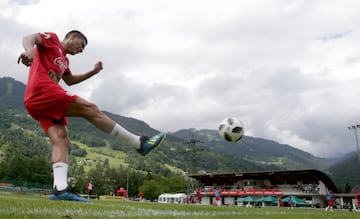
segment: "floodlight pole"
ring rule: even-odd
[[[354,130],[356,141],[357,146],[357,150],[359,165],[360,163],[360,155],[359,144],[357,130],[359,127],[360,129],[360,125],[358,123],[357,125],[353,125],[348,127],[349,130]]]
[[[129,168],[130,168],[128,164],[127,173],[126,187],[127,192],[127,196],[128,196],[129,188]]]

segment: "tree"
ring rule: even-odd
[[[87,155],[87,151],[86,150],[81,148],[76,144],[70,144],[70,148],[69,152],[70,156],[85,157]]]
[[[72,156],[70,156],[69,159],[69,171],[68,176],[73,179],[75,179],[75,182],[74,182],[76,190],[77,191],[81,193],[84,193],[85,191],[86,177],[86,173],[84,169],[84,166],[80,164],[80,165],[78,164],[76,159]]]
[[[146,180],[142,186],[140,188],[140,192],[143,192],[146,199],[152,200],[157,199],[157,198],[162,192],[161,186],[156,180],[152,179],[153,180]]]
[[[52,177],[51,172],[52,174],[52,170],[51,165],[46,158],[42,157],[35,157],[31,159],[29,159],[28,163],[31,168],[29,170],[29,175],[26,180],[30,182],[35,182],[37,183],[49,185],[51,188],[50,184]]]
[[[134,170],[130,168],[129,171],[128,183],[129,185],[128,190],[128,194],[130,197],[139,196],[140,192],[140,188],[143,184],[146,178],[146,176],[143,172]]]
[[[351,188],[352,189],[350,184],[348,180],[347,179],[345,185],[344,189],[344,193],[348,193],[351,192]]]
[[[186,192],[187,188],[187,182],[184,176],[176,175],[174,175],[161,180],[162,188],[163,188],[161,192],[162,193],[166,192],[173,193]]]
[[[109,190],[107,187],[108,182],[107,181],[107,175],[105,174],[105,170],[103,166],[99,163],[94,167],[96,168],[91,168],[88,172],[87,177],[93,181],[93,185],[94,185],[93,189],[93,193],[95,194],[102,195],[104,194],[109,195]]]
[[[28,175],[28,171],[23,171],[28,169],[28,162],[24,157],[17,155],[15,155],[15,156],[11,158],[8,164],[8,171],[6,175],[7,179],[12,180],[19,180],[24,181],[22,180],[27,180],[29,173]]]

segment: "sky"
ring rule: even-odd
[[[15,62],[22,51],[22,37],[30,34],[48,31],[57,33],[61,40],[68,31],[75,29],[82,31],[87,37],[89,42],[83,53],[69,57],[72,74],[83,73],[92,69],[97,61],[102,61],[104,65],[103,71],[80,84],[68,87],[63,83],[64,88],[94,102],[103,110],[144,121],[157,130],[172,132],[182,129],[216,129],[223,119],[230,116],[238,117],[245,125],[245,135],[263,138],[290,145],[320,157],[339,156],[357,149],[355,132],[347,127],[360,123],[360,23],[360,1],[354,0],[146,0],[104,0],[100,1],[82,0],[0,0],[0,24],[1,28],[0,47],[0,77],[12,77],[26,84],[28,68]]]

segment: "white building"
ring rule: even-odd
[[[182,193],[171,194],[169,193],[163,193],[165,194],[161,194],[158,198],[158,202],[161,203],[170,203],[181,204],[185,204],[186,202],[186,194]]]

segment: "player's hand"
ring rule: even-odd
[[[32,62],[33,62],[34,54],[34,50],[32,49],[21,53],[17,61],[18,65],[20,62],[20,61],[26,66],[31,66]]]
[[[101,61],[100,61],[96,63],[94,67],[93,71],[95,74],[99,72],[103,69],[103,65]]]

